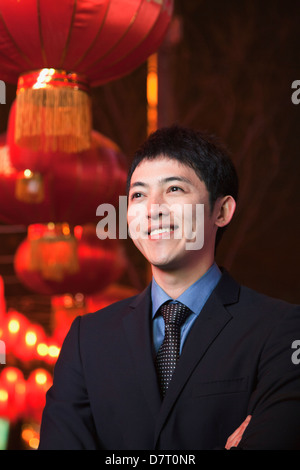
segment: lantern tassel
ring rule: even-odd
[[[92,126],[91,107],[91,101],[86,83],[75,74],[49,69],[21,75],[18,84],[16,107],[15,141],[18,145],[37,151],[60,151],[71,153],[87,150],[91,145],[91,130]]]

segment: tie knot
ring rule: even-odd
[[[189,314],[190,312],[189,308],[183,304],[179,302],[175,302],[177,303],[169,303],[162,305],[161,309],[161,313],[164,319],[165,325],[170,324],[176,324],[177,326],[181,326]]]

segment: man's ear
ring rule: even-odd
[[[215,205],[216,212],[215,215],[215,222],[216,226],[220,228],[225,226],[229,224],[234,214],[236,207],[236,202],[234,198],[232,196],[228,195],[218,199]]]

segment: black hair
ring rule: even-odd
[[[136,151],[128,174],[127,183],[127,194],[128,194],[132,175],[136,167],[145,159],[152,160],[160,156],[165,156],[193,168],[200,180],[204,182],[209,194],[210,210],[213,210],[215,203],[218,198],[226,195],[231,195],[237,202],[238,194],[238,177],[234,166],[228,152],[220,142],[213,136],[191,129],[176,125],[169,127],[163,127],[152,133],[140,148]],[[217,235],[217,242],[218,242],[226,227],[219,229]]]

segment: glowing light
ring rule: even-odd
[[[83,227],[78,225],[74,227],[74,234],[75,236],[79,241],[82,237],[83,229]]]
[[[49,353],[48,351],[49,356],[53,358],[58,357],[60,350],[60,348],[54,345],[50,345],[52,346],[49,346]]]
[[[55,228],[55,224],[53,222],[49,222],[47,225],[47,228],[50,230],[54,230]]]
[[[18,376],[15,370],[9,370],[8,372],[7,370],[6,377],[7,381],[11,382],[15,382],[17,380]]]
[[[37,349],[37,353],[41,356],[43,357],[47,355],[48,353],[48,346],[44,343],[40,343],[39,345],[38,343]]]
[[[22,438],[30,448],[35,449],[37,449],[39,445],[39,433],[29,425],[25,425],[25,426],[22,431],[21,436]]]
[[[28,441],[33,438],[35,434],[33,430],[28,428],[27,428],[23,430],[21,434],[22,439],[26,441],[26,442],[30,442]]]
[[[17,333],[20,329],[20,322],[18,321],[19,320],[13,319],[9,321],[8,328],[9,332],[13,334]]]
[[[157,61],[157,54],[152,54],[148,59],[147,83],[146,88],[147,86],[147,101],[148,105],[147,107],[148,135],[153,132],[157,129],[158,119],[158,75],[157,70],[158,66]]]
[[[158,88],[157,77],[157,73],[153,72],[148,73],[147,82],[147,95],[148,103],[153,106],[157,105],[157,96]]]
[[[24,172],[24,176],[25,178],[29,178],[32,177],[32,173],[33,174],[31,170],[29,169],[25,169]]]
[[[8,392],[6,390],[2,389],[0,389],[0,402],[6,402],[8,399]]]
[[[63,234],[66,236],[70,235],[70,229],[68,224],[63,224],[62,229]]]
[[[35,377],[35,380],[37,384],[42,385],[46,384],[47,380],[47,378],[46,374],[42,372],[38,372]]]
[[[31,448],[34,449],[38,449],[39,445],[39,439],[35,437],[34,437],[30,439],[28,443]]]
[[[34,346],[36,344],[37,340],[37,336],[33,331],[29,331],[26,333],[25,340],[26,344],[29,346]]]

